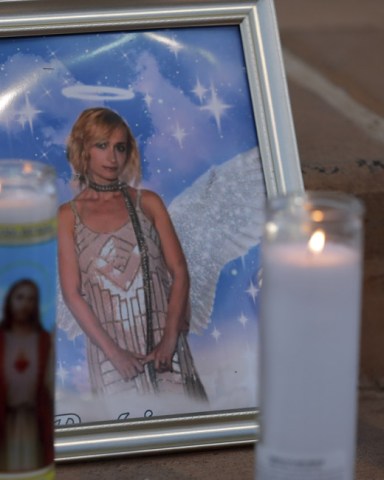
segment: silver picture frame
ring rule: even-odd
[[[68,0],[62,3],[45,0],[12,0],[0,2],[0,43],[2,38],[56,35],[101,32],[198,27],[203,26],[237,26],[241,36],[265,182],[267,196],[303,190],[303,185],[277,24],[273,0],[243,1],[245,2],[198,0],[192,2],[180,0],[163,1],[145,0],[139,3],[131,0],[97,0],[90,2],[83,0]],[[253,409],[223,411],[149,418],[148,419],[66,426],[57,428],[55,444],[57,461],[64,461],[187,450],[254,443],[259,437],[258,408]]]

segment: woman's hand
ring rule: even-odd
[[[116,345],[115,344],[113,349],[110,353],[106,354],[109,359],[113,365],[123,378],[125,381],[131,380],[137,376],[144,371],[144,365],[145,355],[138,353],[128,351],[121,348]]]
[[[165,331],[164,335],[159,343],[153,350],[145,359],[145,363],[154,362],[154,366],[156,371],[163,372],[168,371],[172,371],[172,360],[176,347],[178,338],[178,334]]]

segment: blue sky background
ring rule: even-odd
[[[143,186],[160,193],[167,205],[213,165],[220,165],[238,154],[258,145],[239,28],[235,26],[225,26],[131,32],[108,32],[104,33],[0,39],[0,158],[21,158],[41,161],[54,166],[57,172],[60,203],[72,198],[71,179],[72,173],[65,156],[65,142],[74,121],[84,108],[103,105],[118,111],[128,122],[138,142],[143,164]],[[255,367],[245,362],[255,362],[257,293],[258,247],[254,247],[245,255],[224,267],[219,280],[211,321],[202,336],[192,335],[190,340],[198,366],[202,370],[211,356],[217,374],[221,356],[236,356],[236,368],[244,371],[244,380]],[[58,331],[58,385],[63,391],[84,392],[87,388],[83,337],[68,341],[64,332]],[[201,377],[211,384],[213,372],[203,372]],[[236,400],[228,400],[227,408],[238,407]],[[254,396],[249,393],[248,406],[254,406]]]

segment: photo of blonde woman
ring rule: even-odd
[[[189,278],[185,257],[168,213],[159,196],[149,190],[139,190],[129,185],[137,183],[140,176],[139,156],[136,143],[128,126],[118,114],[107,108],[91,108],[81,113],[73,128],[68,140],[68,157],[82,185],[81,193],[73,200],[61,207],[59,217],[59,263],[61,283],[64,298],[69,308],[86,335],[90,378],[93,392],[104,395],[125,392],[145,393],[178,392],[201,401],[207,401],[206,393],[195,368],[187,341]]]

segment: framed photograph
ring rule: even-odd
[[[111,109],[126,120],[137,142],[141,160],[142,178],[140,187],[157,192],[166,206],[186,257],[190,276],[189,327],[183,351],[189,350],[187,361],[193,364],[193,375],[205,393],[204,403],[170,388],[159,394],[124,389],[103,395],[94,391],[92,380],[96,360],[90,354],[89,340],[69,311],[57,282],[56,446],[57,461],[141,454],[252,443],[258,439],[258,296],[261,280],[259,246],[265,201],[269,196],[303,189],[302,180],[273,2],[269,0],[247,2],[213,1],[143,1],[119,0],[99,1],[71,0],[62,5],[48,0],[0,2],[0,121],[1,159],[20,158],[48,163],[56,168],[60,204],[70,201],[77,193],[72,170],[67,158],[67,139],[76,120],[85,109],[99,107]]]

